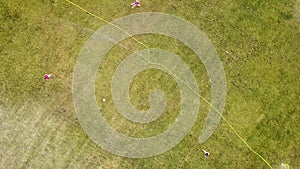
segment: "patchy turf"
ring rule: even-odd
[[[298,21],[300,25],[300,1],[298,0],[295,4],[295,17]]]
[[[0,168],[268,168],[263,162],[248,150],[223,121],[219,125],[217,130],[211,138],[202,145],[198,145],[197,139],[210,106],[203,102],[196,123],[188,136],[173,149],[161,155],[143,159],[134,159],[122,158],[107,152],[93,143],[84,132],[77,120],[72,101],[72,75],[76,60],[83,45],[97,29],[106,24],[61,1],[54,0],[48,1],[15,1],[1,0],[0,7],[0,126],[1,131],[0,148]],[[224,115],[255,150],[267,159],[275,168],[283,162],[294,168],[300,168],[300,128],[299,124],[300,67],[299,63],[300,43],[299,11],[295,1],[289,0],[267,1],[238,1],[234,0],[210,1],[142,1],[142,8],[130,9],[130,1],[74,1],[109,21],[129,14],[149,11],[162,12],[179,16],[193,23],[206,34],[214,45],[223,62],[226,74],[228,95]],[[113,72],[122,59],[141,47],[129,38],[111,50],[100,67],[96,81],[96,92],[100,108],[114,111],[103,111],[109,123],[119,131],[128,135],[140,137],[151,136],[167,129],[174,121],[177,114],[179,93],[173,79],[160,71],[148,70],[135,77],[132,82],[130,92],[132,103],[139,109],[150,108],[147,100],[149,91],[154,88],[161,88],[169,98],[165,114],[158,121],[145,125],[139,125],[126,120],[117,113],[110,98],[110,83]],[[151,47],[166,49],[179,55],[189,66],[196,77],[201,95],[210,100],[209,79],[203,65],[191,51],[181,43],[170,38],[156,35],[144,35],[136,37]],[[201,148],[207,148],[212,154],[211,158],[205,159],[200,152]],[[46,73],[53,73],[53,79],[45,82],[42,76]],[[103,105],[101,101],[104,96],[108,101]]]

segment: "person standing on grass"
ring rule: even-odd
[[[45,80],[49,80],[52,75],[50,74],[45,74],[44,77]]]
[[[209,159],[210,153],[203,149],[202,150],[202,151],[207,159],[208,157]]]
[[[135,2],[131,3],[132,8],[136,7],[140,7],[140,3],[139,0],[135,0]]]

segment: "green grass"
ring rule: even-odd
[[[213,136],[201,146],[197,142],[204,120],[209,110],[209,105],[202,101],[197,120],[189,135],[174,148],[158,156],[142,159],[121,158],[102,149],[90,140],[81,127],[76,117],[72,99],[72,75],[76,60],[84,44],[95,31],[105,24],[62,1],[55,0],[49,1],[15,1],[1,0],[0,9],[0,129],[0,168],[174,168],[268,168],[265,164],[246,147],[233,133],[226,123],[222,120]],[[190,21],[206,34],[215,47],[224,65],[227,83],[227,100],[224,115],[253,148],[269,161],[275,169],[282,162],[287,163],[293,168],[300,168],[300,128],[299,124],[300,66],[300,39],[299,8],[295,9],[295,0],[279,0],[251,1],[243,0],[205,1],[201,0],[189,1],[142,1],[142,8],[130,9],[130,1],[74,1],[109,21],[129,14],[154,11],[175,15]],[[96,93],[99,105],[108,121],[118,131],[134,137],[146,137],[155,135],[167,129],[174,121],[178,113],[180,97],[175,81],[168,75],[156,70],[148,70],[135,77],[131,84],[130,94],[133,105],[140,109],[149,109],[148,94],[153,88],[161,88],[169,99],[166,111],[159,120],[146,124],[137,124],[123,118],[116,110],[111,100],[110,82],[115,69],[124,58],[135,51],[143,48],[130,39],[126,39],[120,44],[127,47],[115,46],[106,57],[99,69],[96,81]],[[142,35],[135,37],[150,47],[166,49],[180,56],[189,66],[193,72],[198,83],[200,94],[209,100],[210,96],[209,78],[206,73],[204,66],[194,53],[180,42],[167,37],[155,35]],[[201,153],[201,148],[207,148],[213,156],[206,160]],[[46,82],[43,78],[44,73],[52,73],[54,78]],[[107,98],[107,102],[102,105],[101,98]]]

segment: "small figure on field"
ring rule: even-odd
[[[44,77],[45,80],[49,80],[50,79],[52,75],[50,74],[45,74]]]
[[[135,0],[135,2],[131,3],[132,8],[137,7],[141,6],[140,5],[140,4],[139,0]]]
[[[206,158],[209,158],[210,154],[210,153],[203,149],[202,150]]]

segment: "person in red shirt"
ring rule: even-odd
[[[44,77],[45,80],[49,80],[52,75],[50,74],[45,74]]]
[[[132,8],[137,7],[141,6],[140,5],[140,4],[139,0],[135,0],[135,2],[131,3]]]

